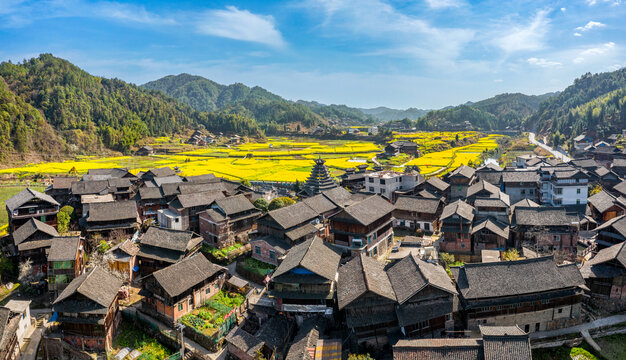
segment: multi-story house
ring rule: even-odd
[[[336,289],[337,273],[341,257],[317,236],[291,248],[281,263],[273,274],[268,286],[269,295],[275,299],[277,310],[291,314],[311,314],[315,313],[332,314]]]
[[[5,201],[9,225],[9,231],[12,232],[31,219],[35,219],[52,226],[56,226],[56,215],[60,209],[60,204],[53,198],[49,195],[27,188]]]
[[[444,205],[442,199],[431,199],[412,196],[399,196],[394,205],[395,209],[393,210],[394,226],[404,227],[413,230],[420,229],[430,233],[439,229],[439,217],[443,210]]]
[[[388,170],[373,172],[365,175],[365,191],[369,193],[378,194],[388,199],[392,199],[393,195],[396,191],[400,191],[404,192],[412,190],[417,186],[424,181],[424,177],[415,171],[406,172],[402,173]]]
[[[154,221],[158,221],[158,210],[167,208],[167,203],[160,187],[141,187],[135,196],[138,212],[142,222],[146,221],[147,219],[151,219]]]
[[[626,203],[622,197],[618,198],[603,190],[588,198],[588,205],[591,216],[601,224],[622,215],[626,212]]]
[[[588,172],[589,180],[592,185],[599,185],[605,188],[609,189],[620,183],[622,180],[617,173],[602,166],[594,169]]]
[[[489,163],[477,169],[476,170],[476,176],[479,181],[485,181],[498,187],[500,187],[502,181],[502,177],[503,169],[498,165],[493,163]]]
[[[118,305],[118,294],[123,282],[100,267],[95,268],[75,278],[61,293],[52,304],[53,311],[56,315],[54,320],[59,323],[58,328],[64,340],[77,348],[100,351],[107,351],[111,349],[121,317]]]
[[[359,343],[383,344],[388,343],[387,335],[397,328],[398,324],[395,312],[396,298],[393,288],[382,263],[363,254],[359,254],[338,269],[337,302],[338,308],[341,312],[343,321],[351,333],[355,334]]]
[[[129,200],[122,201],[95,203],[90,204],[89,209],[84,218],[79,222],[84,229],[89,233],[110,233],[113,231],[120,231],[126,233],[133,233],[139,228],[140,220],[135,201]]]
[[[626,300],[626,243],[623,242],[601,250],[591,259],[583,263],[580,270],[592,297],[603,299],[609,299],[621,301]]]
[[[577,216],[568,214],[565,208],[559,207],[528,207],[516,206],[512,217],[511,224],[512,239],[516,248],[528,247],[537,251],[551,253],[557,250],[562,250],[571,253],[575,253],[577,248],[579,224],[579,219]]]
[[[28,259],[32,262],[33,273],[47,273],[47,259],[46,254],[49,250],[53,238],[59,236],[57,230],[53,227],[38,220],[31,218],[28,222],[24,224],[12,233],[14,248],[12,252],[13,255],[19,255],[19,261],[22,262]]]
[[[482,250],[495,250],[504,251],[508,247],[509,241],[509,235],[510,229],[509,224],[492,217],[486,217],[474,222],[471,234],[472,250],[473,254],[480,255]]]
[[[24,348],[26,345],[26,337],[34,324],[30,314],[30,300],[13,300],[8,301],[4,306],[0,307],[0,359],[5,360],[18,360],[17,354],[21,355],[20,347]],[[17,321],[17,326],[13,323]],[[8,314],[5,310],[9,310]]]
[[[353,204],[345,208],[340,212],[331,218],[332,241],[335,246],[354,255],[365,253],[369,256],[373,257],[377,257],[386,253],[393,241],[393,214],[394,206],[378,195],[373,195],[359,202]]]
[[[599,249],[610,247],[616,244],[622,243],[626,241],[626,215],[621,215],[610,220],[602,224],[595,229],[597,235],[595,241]]]
[[[475,172],[475,169],[465,165],[462,165],[447,175],[446,179],[450,186],[450,201],[452,201],[466,197],[468,188],[476,182],[477,180]]]
[[[145,276],[178,262],[185,258],[194,254],[200,249],[203,240],[201,236],[189,231],[174,230],[165,228],[161,228],[152,226],[146,232],[140,240],[140,247],[137,256],[137,263],[140,275]]]
[[[463,320],[467,329],[477,331],[480,325],[510,326],[517,325],[526,332],[546,331],[571,326],[580,323],[584,281],[575,263],[558,266],[552,256],[538,258],[514,261],[479,263],[468,263],[461,267],[452,267],[451,270],[458,288]]]
[[[547,205],[555,206],[578,205],[585,205],[587,201],[589,176],[575,168],[566,166],[560,167],[542,167],[540,170],[541,196],[541,203]]]
[[[439,250],[442,252],[448,252],[460,255],[462,254],[471,255],[472,251],[471,240],[472,227],[475,214],[475,210],[472,206],[461,200],[457,200],[444,208],[440,218],[442,236],[439,241]]]
[[[541,194],[540,189],[540,177],[536,170],[527,170],[523,171],[506,171],[502,172],[502,186],[503,192],[509,196],[511,203],[516,203],[524,199],[528,199],[535,202],[539,202]]]
[[[192,192],[184,194],[177,195],[175,199],[170,202],[168,209],[158,211],[158,222],[163,226],[178,230],[187,230],[199,232],[199,215],[209,209],[214,201],[225,197],[223,192],[219,190],[213,190],[196,193]]]
[[[51,184],[46,188],[45,193],[53,198],[62,206],[67,205],[71,203],[72,197],[71,190],[73,181],[74,182],[78,180],[73,177],[54,177]]]
[[[85,262],[84,241],[78,236],[70,237],[55,237],[52,241],[50,249],[47,257],[48,263],[48,291],[56,296],[75,278],[81,275],[85,269]]]
[[[510,201],[508,195],[500,192],[493,197],[483,198],[475,198],[473,203],[475,210],[476,219],[482,219],[487,217],[491,217],[507,224],[510,222]]]
[[[420,260],[414,255],[409,255],[396,263],[388,269],[387,273],[395,294],[397,302],[395,311],[402,334],[407,337],[441,337],[444,332],[454,330],[454,323],[453,314],[456,310],[455,307],[457,292],[455,285],[447,274],[443,267]]]
[[[252,251],[251,257],[258,260],[277,266],[279,265],[283,257],[291,246],[291,244],[283,240],[270,235],[265,235],[252,239],[250,243]]]
[[[129,283],[133,281],[138,271],[137,264],[137,255],[139,251],[139,248],[132,239],[128,239],[112,247],[104,254],[109,266],[109,270],[118,272],[126,275],[125,283]]]
[[[476,198],[483,198],[500,197],[501,190],[496,186],[484,180],[479,180],[468,188],[464,199],[468,204],[473,205]],[[505,196],[508,200],[509,197],[506,194]]]
[[[592,145],[593,145],[593,139],[588,136],[584,134],[582,134],[577,136],[573,139],[575,152],[582,152],[588,147]]]
[[[154,272],[142,282],[142,291],[146,294],[142,301],[142,309],[171,325],[175,324],[179,318],[199,307],[203,306],[205,302],[221,290],[226,280],[227,269],[212,263],[202,254],[196,254],[175,264]]]
[[[303,202],[297,202],[297,203],[278,209],[270,211],[257,220],[257,230],[260,235],[271,235],[293,245],[312,238],[316,235],[320,235],[325,236],[325,234],[319,234],[318,231],[325,227],[320,224],[318,213]]]
[[[211,204],[211,208],[207,210],[199,215],[199,223],[200,233],[206,242],[220,248],[226,247],[234,244],[237,239],[243,240],[242,237],[247,238],[247,234],[251,231],[256,230],[256,219],[262,215],[261,211],[254,207],[245,195],[241,194],[216,200]]]
[[[623,159],[619,158],[621,159],[616,159],[612,162],[610,167],[612,171],[621,177],[626,177],[626,159]]]

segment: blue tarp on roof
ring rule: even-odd
[[[48,321],[48,322],[52,322],[56,321],[58,317],[58,313],[56,312],[53,313],[53,314]]]

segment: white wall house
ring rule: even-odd
[[[365,191],[371,193],[378,194],[386,198],[390,199],[394,191],[405,191],[410,190],[419,184],[422,178],[420,174],[416,172],[404,173],[386,170],[365,174]]]
[[[162,209],[158,211],[158,215],[157,215],[160,228],[161,227],[167,228],[175,230],[183,230],[183,223],[182,216],[168,209]]]
[[[552,167],[548,169],[544,168],[541,169],[541,200],[542,204],[554,206],[571,205],[582,205],[587,203],[588,189],[588,176],[579,170],[567,167],[558,168]]]
[[[31,301],[27,300],[10,300],[4,307],[9,309],[12,313],[21,314],[21,318],[16,333],[18,339],[18,343],[22,346],[24,342],[25,337],[32,325],[30,313],[30,305]]]

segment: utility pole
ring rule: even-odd
[[[180,333],[180,342],[181,346],[180,351],[181,360],[184,359],[185,346],[184,343],[184,335],[183,331],[185,327],[186,326],[181,323],[180,322],[176,324],[177,331],[178,329]]]

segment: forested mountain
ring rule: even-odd
[[[347,125],[360,125],[373,124],[377,121],[375,118],[364,113],[360,109],[349,107],[345,105],[338,105],[334,104],[328,105],[322,104],[315,101],[310,101],[298,100],[297,103],[304,105],[309,108],[315,113],[327,120],[331,120],[332,122]]]
[[[53,151],[92,154],[106,147],[126,152],[140,139],[146,136],[160,136],[173,134],[202,124],[209,130],[226,132],[235,130],[244,134],[259,135],[259,130],[253,120],[240,115],[201,113],[184,104],[159,92],[145,90],[117,79],[108,79],[93,76],[67,61],[44,53],[38,57],[16,64],[5,62],[0,65],[0,127],[11,134],[11,144],[4,140],[1,147],[20,152],[49,149]],[[29,134],[27,142],[23,141],[23,133]],[[48,139],[42,142],[39,134]]]
[[[592,136],[602,137],[612,132],[617,132],[626,127],[626,67],[613,72],[594,74],[587,73],[580,78],[575,80],[573,85],[567,87],[564,91],[542,103],[538,111],[526,120],[525,127],[530,129],[536,128],[538,132],[546,134],[555,133],[563,134],[567,137],[572,137],[587,131]]]
[[[325,123],[324,117],[317,114],[305,105],[288,101],[257,86],[251,88],[241,83],[229,85],[223,85],[202,77],[185,74],[171,75],[142,85],[143,88],[162,92],[167,95],[175,98],[199,111],[218,111],[226,113],[243,115],[255,119],[262,128],[269,134],[273,134],[279,131],[296,126],[311,127],[315,125]]]
[[[483,130],[500,130],[508,128],[519,128],[525,118],[535,113],[539,108],[541,102],[549,98],[555,94],[551,93],[537,96],[518,93],[510,94],[506,93],[473,103],[469,102],[465,104],[453,107],[449,107],[439,110],[431,111],[417,121],[418,127],[428,129],[453,129],[457,127],[462,127],[465,121],[469,121],[473,127]]]
[[[371,109],[360,108],[359,110],[365,114],[371,116],[380,121],[386,121],[399,120],[407,118],[411,120],[416,120],[425,115],[430,110],[426,110],[414,108],[410,108],[403,110],[393,109],[380,106],[382,107],[370,108]]]

